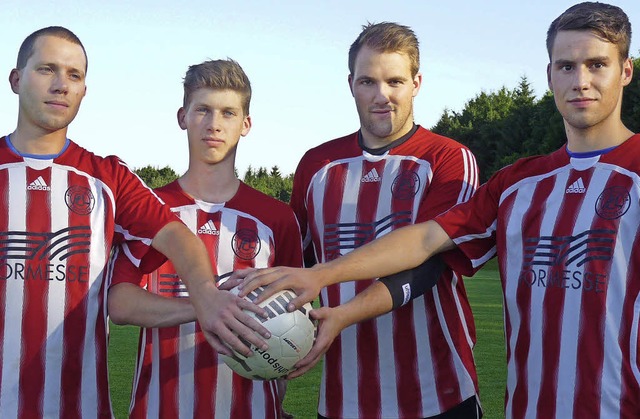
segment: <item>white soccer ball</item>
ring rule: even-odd
[[[285,290],[275,294],[258,305],[268,312],[268,318],[264,319],[252,312],[246,311],[270,331],[271,337],[266,341],[269,347],[266,351],[261,350],[248,342],[244,342],[254,353],[251,357],[246,357],[234,351],[234,356],[220,355],[224,362],[236,373],[246,378],[254,380],[269,380],[284,376],[291,372],[295,363],[307,355],[313,345],[316,329],[315,322],[308,316],[312,306],[308,302],[295,312],[288,312],[286,308],[288,304],[296,295],[292,290]],[[259,287],[244,298],[253,301],[263,292],[264,288]],[[237,294],[239,290],[235,288],[230,291]]]

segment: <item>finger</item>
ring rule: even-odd
[[[229,277],[226,281],[222,282],[218,287],[218,289],[223,290],[229,291],[231,290],[241,283],[242,283],[243,279],[241,278],[235,278]]]
[[[264,268],[260,269],[257,269],[251,272],[246,275],[243,282],[238,287],[240,291],[239,295],[244,296],[253,291],[257,288],[261,286],[265,286],[279,278],[278,272],[278,268]]]
[[[270,335],[269,331],[257,321],[245,312],[240,312],[242,313],[238,313],[236,317],[243,323],[251,328],[261,335],[268,339]],[[263,318],[268,318],[268,314],[266,310],[247,300],[243,299],[238,299],[238,307],[244,310],[250,311]]]
[[[254,268],[244,268],[246,269],[242,269],[234,271],[233,271],[230,277],[230,279],[237,279],[244,280],[244,278],[252,272],[257,270]]]
[[[270,335],[269,331],[254,319],[249,316],[245,313],[242,313],[227,323],[228,327],[236,333],[230,333],[236,338],[233,340],[227,340],[225,337],[219,336],[235,349],[238,342],[241,344],[240,348],[249,347],[252,345],[263,350],[268,349],[268,345],[255,331],[264,335]]]
[[[307,356],[300,361],[294,366],[295,370],[294,370],[286,376],[289,379],[293,379],[299,377],[303,375],[314,367],[322,358],[323,354],[315,357],[311,359]]]
[[[233,351],[227,346],[215,335],[208,332],[203,331],[204,336],[207,341],[213,348],[217,352],[229,356],[233,356]]]
[[[304,304],[309,303],[314,300],[317,296],[312,293],[305,290],[299,294],[296,294],[296,297],[291,300],[286,308],[290,313],[302,307]],[[270,287],[265,288],[269,289]]]
[[[251,356],[253,352],[250,348],[251,343],[243,338],[247,335],[252,333],[246,331],[242,331],[242,327],[236,326],[232,328],[222,327],[218,327],[215,333],[205,333],[205,335],[215,336],[230,348],[247,357]],[[214,346],[215,340],[206,339],[217,350],[219,350],[218,346]],[[228,353],[223,351],[220,353],[224,353],[228,355],[232,355],[232,353]],[[245,329],[250,330],[246,326],[242,325]],[[253,334],[253,338],[257,338],[257,335]],[[234,333],[230,330],[233,330],[237,333]],[[240,333],[238,333],[238,329],[240,329]]]

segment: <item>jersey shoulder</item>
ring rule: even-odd
[[[358,133],[356,132],[345,136],[328,141],[308,150],[302,157],[301,162],[305,162],[305,164],[325,164],[335,160],[361,155],[362,151],[358,143]]]
[[[238,210],[244,212],[262,220],[275,220],[287,218],[294,215],[288,204],[266,194],[240,181],[240,187],[235,197],[227,203],[229,208]]]

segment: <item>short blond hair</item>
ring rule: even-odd
[[[358,54],[362,47],[365,46],[379,52],[395,52],[405,54],[409,57],[410,63],[411,77],[415,77],[419,70],[420,63],[419,50],[419,42],[413,30],[407,26],[392,22],[382,22],[380,23],[370,23],[362,26],[363,30],[351,46],[349,50],[348,63],[350,74],[354,75],[355,63]]]
[[[250,102],[251,98],[251,84],[246,74],[240,65],[234,60],[228,58],[225,60],[211,60],[195,65],[190,66],[184,78],[183,85],[184,89],[183,106],[187,107],[192,94],[197,90],[201,88],[209,88],[219,90],[231,90],[239,93],[242,98],[242,109],[245,116],[249,115]]]

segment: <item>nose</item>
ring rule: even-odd
[[[590,85],[591,73],[590,75],[589,69],[583,66],[581,66],[576,69],[574,79],[574,84],[573,88],[575,91],[579,91],[588,89]]]
[[[210,112],[209,115],[207,122],[207,129],[210,131],[215,132],[219,132],[221,129],[220,125],[220,121],[222,117],[218,112]]]
[[[61,94],[66,94],[68,91],[68,80],[63,74],[57,73],[55,77],[53,78],[52,82],[51,89],[54,93]]]
[[[389,102],[390,92],[390,86],[386,83],[378,83],[377,86],[375,94],[374,101],[377,104],[385,104]]]

